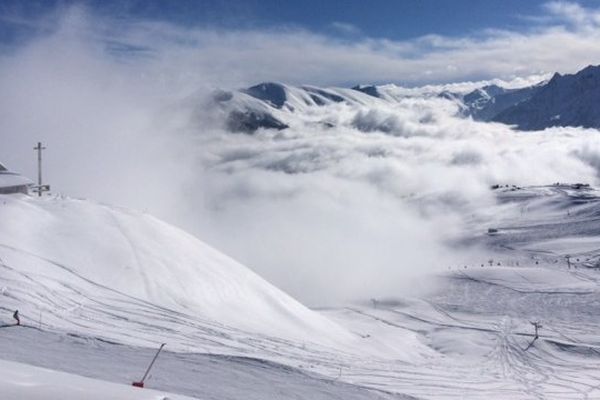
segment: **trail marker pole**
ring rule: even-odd
[[[37,151],[38,167],[38,181],[37,185],[33,187],[32,191],[35,193],[38,193],[38,197],[42,196],[43,192],[46,192],[50,190],[50,185],[43,185],[42,180],[42,151],[47,148],[43,147],[41,142],[38,142],[36,147],[33,149]]]
[[[133,381],[132,386],[142,388],[144,387],[144,382],[148,375],[158,356],[162,350],[166,343],[163,343],[159,348],[147,369],[142,379],[138,382],[134,382]]]
[[[530,323],[534,326],[535,332],[534,340],[537,340],[535,339],[539,338],[538,332],[539,328],[542,328],[542,325],[537,321],[533,322]]]
[[[534,344],[535,342],[539,337],[538,330],[543,327],[542,326],[539,322],[540,321],[530,321],[530,322],[534,327],[535,331],[534,338],[524,350],[525,351],[529,350]]]

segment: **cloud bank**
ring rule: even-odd
[[[47,144],[47,177],[57,192],[144,209],[186,229],[253,268],[276,285],[311,305],[343,298],[402,294],[412,276],[441,268],[465,256],[449,250],[445,241],[460,235],[465,217],[494,203],[488,188],[493,183],[542,184],[563,181],[598,182],[600,151],[595,131],[564,127],[523,134],[502,125],[481,123],[456,117],[454,105],[440,98],[407,98],[394,105],[331,105],[288,117],[290,128],[281,132],[262,131],[252,136],[224,132],[220,117],[207,106],[211,89],[245,86],[266,80],[331,85],[359,82],[401,82],[407,85],[499,78],[531,83],[550,71],[570,72],[600,59],[598,12],[570,3],[550,3],[528,32],[486,31],[472,37],[450,38],[433,35],[402,43],[370,38],[342,41],[300,30],[226,31],[215,29],[188,29],[143,21],[117,21],[97,17],[76,6],[31,23],[36,34],[24,42],[8,46],[0,57],[0,161],[33,177],[35,169],[32,147],[39,139]],[[335,122],[334,129],[313,123],[320,119]]]

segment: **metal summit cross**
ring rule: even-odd
[[[38,142],[36,147],[33,148],[38,152],[38,183],[32,187],[32,192],[37,193],[40,198],[43,192],[46,192],[50,190],[50,185],[42,185],[42,151],[47,148],[43,147],[41,142]]]

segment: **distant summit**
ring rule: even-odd
[[[364,93],[377,98],[381,97],[381,96],[376,86],[370,85],[357,85],[351,88],[354,90],[356,90]]]
[[[541,130],[549,127],[560,126],[569,126],[589,128],[600,128],[600,66],[589,66],[575,74],[563,75],[557,73],[544,85],[534,92],[530,98],[505,109],[492,118],[493,121],[514,125],[520,130]]]
[[[508,89],[495,85],[489,85],[477,89],[463,96],[462,100],[466,109],[466,114],[477,120],[487,121],[491,120],[500,113],[507,109],[531,98],[539,89],[539,85],[516,89]]]
[[[379,97],[376,86],[371,86],[351,89],[343,88],[322,88],[308,85],[296,86],[273,82],[264,82],[250,87],[232,91],[216,90],[212,96],[212,103],[218,107],[225,115],[225,128],[231,132],[252,134],[261,129],[274,130],[283,130],[289,127],[290,114],[307,115],[316,108],[338,103],[357,104],[364,104],[372,102],[374,97]],[[314,122],[322,126],[331,127],[332,123],[328,120]]]
[[[242,89],[241,92],[245,93],[257,99],[267,102],[274,107],[280,109],[285,103],[287,99],[287,94],[284,85],[277,83],[270,82],[266,82],[251,87],[246,89]]]

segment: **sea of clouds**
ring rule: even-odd
[[[438,97],[413,96],[394,103],[334,104],[284,116],[291,128],[281,131],[260,130],[252,135],[231,133],[223,129],[223,117],[209,100],[215,88],[245,87],[263,80],[285,80],[297,83],[339,84],[341,80],[402,80],[402,72],[373,67],[392,57],[396,66],[404,68],[400,45],[376,46],[368,41],[352,47],[304,32],[248,32],[186,31],[164,24],[135,23],[127,28],[89,14],[84,9],[71,8],[39,23],[44,28],[27,40],[4,49],[0,58],[0,161],[31,177],[35,177],[34,143],[42,141],[49,147],[45,154],[46,177],[54,192],[145,210],[187,230],[245,264],[276,285],[312,306],[344,299],[402,295],[417,276],[460,262],[471,255],[447,244],[463,234],[465,218],[496,203],[489,186],[496,183],[523,185],[549,184],[557,181],[599,184],[600,144],[597,131],[574,128],[554,128],[539,132],[519,132],[501,124],[483,123],[460,117],[455,103]],[[566,22],[526,34],[485,34],[476,47],[471,39],[461,48],[457,42],[439,44],[442,48],[415,57],[428,64],[453,50],[456,63],[473,61],[483,49],[509,50],[513,39],[536,46],[553,35],[579,45],[581,56],[561,59],[557,66],[568,72],[586,63],[600,48],[589,43],[590,35],[597,35],[596,22],[585,20],[585,32],[572,28],[573,20],[565,17]],[[528,71],[492,66],[485,72],[506,79],[527,83],[552,70],[549,64],[533,63]],[[468,80],[472,71],[447,69],[435,79],[461,78]],[[407,82],[427,83],[416,62]],[[352,65],[358,50],[364,68],[335,70],[335,65]],[[299,64],[296,44],[310,57]],[[562,3],[552,3],[549,13],[555,19]],[[403,43],[411,48],[413,64],[419,42]],[[268,64],[266,54],[278,56]],[[332,128],[314,121],[328,121]]]

